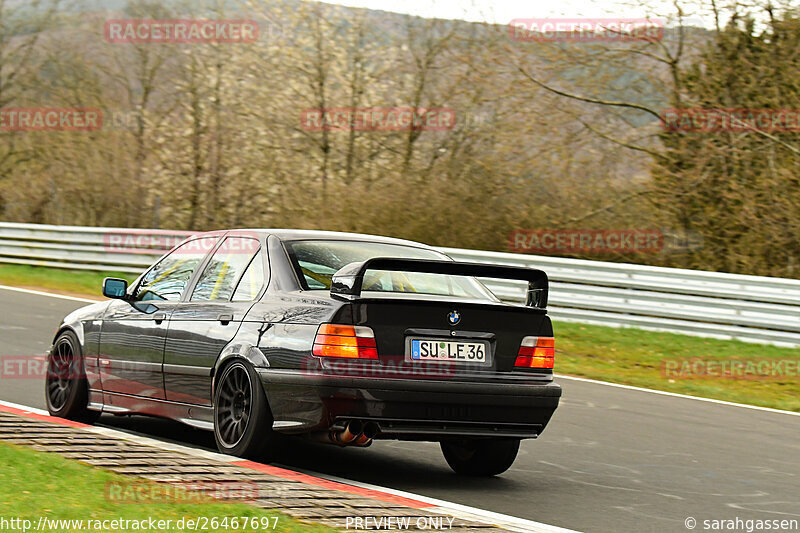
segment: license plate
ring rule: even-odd
[[[487,363],[487,344],[478,342],[468,342],[420,339],[412,339],[410,345],[410,357],[412,360],[427,361],[451,361],[481,363]]]

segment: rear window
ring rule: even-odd
[[[381,257],[451,261],[446,255],[427,249],[401,245],[355,241],[331,241],[310,240],[286,242],[287,249],[300,278],[304,282],[306,290],[330,290],[332,275],[346,265],[355,262],[361,262],[372,258]],[[369,270],[365,276],[361,293],[410,293],[473,299],[488,299],[496,302],[495,296],[474,277],[424,273]]]

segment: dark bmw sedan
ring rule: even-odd
[[[556,410],[562,390],[553,381],[554,345],[552,325],[546,313],[548,282],[544,272],[526,268],[460,263],[424,244],[359,234],[288,230],[235,230],[194,235],[160,259],[130,286],[124,280],[107,278],[102,293],[111,300],[81,308],[66,317],[57,331],[49,358],[45,395],[51,415],[91,422],[101,413],[157,415],[213,431],[220,451],[237,456],[270,459],[278,433],[299,435],[342,446],[368,446],[376,439],[439,441],[446,461],[458,474],[493,475],[507,470],[515,460],[521,439],[538,437]],[[516,280],[527,293],[525,305],[502,302],[481,283],[482,278]]]

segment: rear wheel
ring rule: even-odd
[[[99,416],[101,412],[88,410],[88,384],[83,370],[82,355],[79,342],[75,334],[70,331],[65,331],[57,338],[51,351],[47,358],[46,390],[45,392],[48,411],[53,416],[92,424]]]
[[[457,474],[473,476],[492,476],[505,472],[515,461],[519,449],[520,439],[461,439],[463,440],[441,441],[441,449],[448,464]]]
[[[276,436],[272,429],[272,418],[263,388],[257,374],[251,365],[243,361],[236,361],[224,368],[216,387],[215,396],[214,431],[217,448],[223,453],[241,457],[257,459],[269,459],[274,451]]]

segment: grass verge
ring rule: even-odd
[[[800,349],[707,338],[629,328],[615,328],[575,323],[555,322],[554,327],[556,338],[556,372],[566,374],[672,392],[800,412],[800,373]]]
[[[58,456],[0,442],[0,506],[4,520],[17,519],[30,520],[34,529],[42,516],[50,520],[45,531],[88,530],[145,531],[154,529],[135,527],[133,522],[117,524],[124,527],[76,527],[76,524],[58,524],[55,520],[83,520],[83,526],[91,525],[88,521],[120,520],[135,521],[150,520],[170,520],[173,526],[158,531],[185,531],[187,527],[179,528],[179,520],[217,517],[219,521],[216,531],[231,531],[328,532],[335,530],[322,526],[302,523],[278,512],[265,510],[241,503],[179,503],[192,498],[182,498],[179,492],[169,492],[177,503],[120,503],[121,498],[111,498],[109,487],[130,487],[134,481],[137,494],[163,494],[162,485],[120,475]],[[259,528],[236,528],[220,526],[223,517],[238,517],[240,522],[256,520]],[[269,527],[265,528],[260,525],[265,518]]]
[[[136,277],[131,274],[109,272],[105,273],[23,265],[14,265],[2,264],[0,268],[0,284],[21,287],[44,289],[102,299],[102,282],[105,277],[115,277],[125,279],[130,282]]]
[[[556,372],[606,381],[780,409],[800,411],[800,371],[800,349],[782,348],[772,346],[626,328],[617,328],[556,321]],[[0,284],[34,287],[99,297],[102,280],[105,276],[121,277],[130,281],[134,276],[122,274],[82,272],[40,267],[0,265]],[[780,363],[776,369],[771,367],[767,376],[744,375],[740,376],[696,375],[695,370],[712,370],[710,365],[716,361],[719,365],[737,363],[756,365],[763,361]]]

